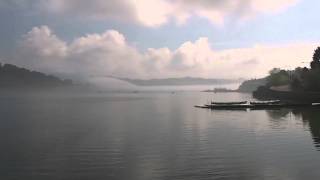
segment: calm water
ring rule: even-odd
[[[76,95],[65,96],[57,95],[0,96],[0,140],[1,144],[0,153],[0,179],[65,180],[106,180],[188,179],[192,180],[207,179],[287,179],[291,180],[300,179],[320,179],[320,111],[316,109],[295,109],[244,111],[214,111],[194,108],[193,105],[204,103],[209,99],[222,100],[245,100],[250,99],[251,95],[234,93],[224,94],[215,94],[191,92],[169,93],[150,93],[127,94],[123,93],[115,94]]]

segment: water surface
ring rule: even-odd
[[[143,93],[114,93],[59,95],[4,95],[0,97],[0,140],[1,144],[0,153],[0,179],[30,179],[34,180],[53,179],[75,179],[79,180],[94,179],[122,180],[177,179],[296,179],[318,179],[320,162],[320,111],[316,109],[295,109],[240,111],[215,111],[194,108],[193,105],[204,103],[211,100],[221,101],[226,100],[245,100],[252,99],[251,94],[229,93],[221,93],[179,92],[175,93],[165,92],[145,92]]]

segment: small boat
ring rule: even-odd
[[[265,109],[284,108],[289,108],[308,107],[320,107],[320,103],[294,103],[282,102],[278,100],[274,100],[272,101],[263,101],[253,102],[247,103],[247,101],[239,102],[212,102],[211,104],[207,104],[195,106],[196,107],[200,108],[217,109],[224,109],[228,110],[229,109]]]
[[[196,105],[193,107],[200,108],[210,108],[209,105]]]
[[[253,108],[254,106],[255,105],[251,105],[246,103],[247,104],[217,104],[205,105],[204,104],[205,108],[216,109],[231,109],[246,108]]]
[[[237,102],[211,102],[211,105],[234,105],[247,104],[247,101],[241,101]]]
[[[252,105],[274,105],[279,104],[282,102],[279,100],[273,100],[269,101],[253,101],[249,103]]]

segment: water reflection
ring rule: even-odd
[[[179,93],[174,95],[166,93],[140,94],[113,94],[100,96],[62,97],[52,97],[0,98],[0,135],[0,140],[2,147],[0,151],[0,179],[62,179],[98,179],[109,179],[113,180],[122,179],[140,180],[147,179],[276,179],[317,179],[320,175],[317,169],[320,165],[320,156],[313,146],[313,142],[319,150],[319,132],[320,126],[317,120],[320,113],[315,109],[248,110],[239,110],[235,111],[227,110],[211,111],[207,109],[194,108],[193,104],[199,104],[209,98],[205,93]],[[237,94],[220,94],[218,101],[224,98],[228,101],[248,99],[247,95]],[[314,140],[310,139],[310,132]]]
[[[257,111],[262,112],[266,112],[268,116],[271,123],[271,128],[280,129],[284,129],[288,126],[289,120],[296,120],[302,123],[303,127],[309,129],[306,131],[309,131],[313,140],[314,145],[319,152],[320,150],[320,113],[319,108],[297,108],[293,109],[283,108],[282,109],[262,110],[237,109],[225,110],[226,109],[218,110],[213,110],[213,112],[246,112],[250,113]]]
[[[279,127],[282,122],[286,122],[289,118],[290,119],[294,118],[302,120],[303,125],[308,128],[311,134],[314,144],[318,151],[320,151],[320,112],[318,108],[300,108],[296,109],[288,109],[270,110],[266,111],[270,118],[273,124],[277,127]]]
[[[304,123],[309,125],[310,130],[314,143],[318,150],[320,150],[320,114],[319,109],[311,109],[313,110],[296,111],[295,114],[300,114]]]

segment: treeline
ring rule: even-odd
[[[252,92],[258,89],[258,87],[266,85],[266,78],[263,78],[259,79],[255,79],[247,80],[242,83],[241,84],[237,90],[239,92]]]
[[[270,71],[270,75],[267,78],[267,87],[278,86],[289,85],[292,91],[309,91],[316,92],[320,91],[320,47],[318,47],[314,52],[313,59],[310,64],[311,68],[303,67],[299,67],[292,71],[281,70],[281,69],[276,68]]]
[[[58,78],[57,77],[34,71],[31,71],[27,69],[18,67],[14,65],[8,64],[4,64],[4,65],[0,63],[0,87],[1,89],[32,88],[51,88],[67,86],[70,86],[74,83],[70,80],[62,80]]]

